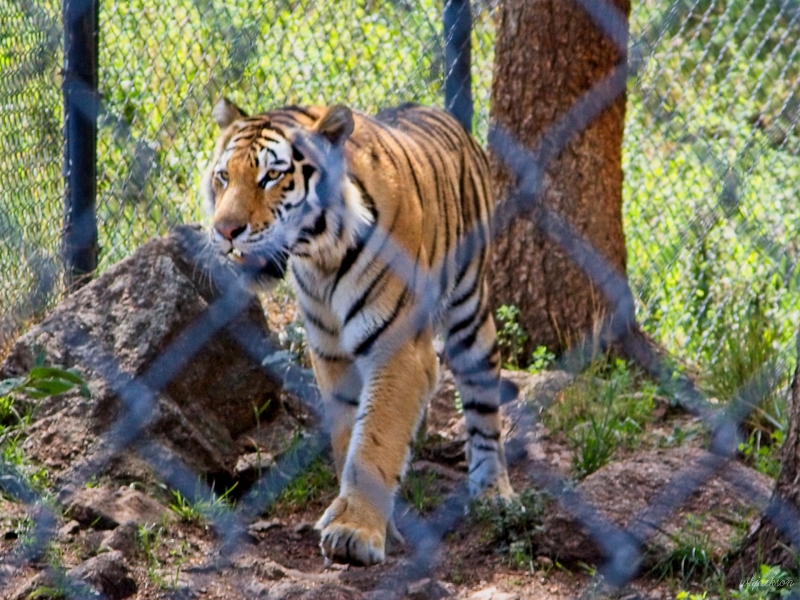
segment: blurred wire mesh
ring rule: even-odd
[[[749,336],[761,336],[776,352],[788,346],[799,319],[797,256],[800,215],[795,198],[800,176],[800,103],[797,98],[800,7],[793,1],[644,0],[634,5],[630,34],[641,60],[628,83],[628,108],[623,153],[625,177],[624,213],[630,281],[640,324],[680,358],[714,365],[727,345],[746,343]],[[303,0],[266,3],[255,18],[252,3],[241,0],[135,0],[123,3],[100,2],[100,92],[103,98],[98,145],[98,218],[101,270],[125,257],[146,240],[181,222],[201,220],[196,183],[213,145],[210,109],[222,93],[251,111],[289,103],[344,103],[369,112],[408,100],[441,106],[444,71],[440,2],[400,0],[384,3],[348,0],[337,3]],[[59,3],[40,0],[0,0],[0,127],[4,128],[0,173],[4,203],[0,209],[1,333],[0,347],[44,305],[27,302],[41,282],[41,269],[30,269],[34,256],[58,257],[64,188],[62,176],[61,31]],[[490,2],[474,2],[472,66],[476,132],[483,142],[487,138],[496,6]],[[62,288],[54,286],[50,298],[56,300]],[[722,456],[730,452],[730,443],[720,446]],[[728,420],[743,416],[732,409]]]

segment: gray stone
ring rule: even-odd
[[[182,228],[177,234],[151,240],[130,257],[114,265],[95,280],[67,297],[49,316],[18,339],[0,368],[0,379],[25,374],[34,366],[35,356],[42,355],[46,364],[77,368],[86,378],[92,398],[83,398],[76,390],[39,401],[23,447],[28,456],[65,480],[73,480],[77,466],[95,475],[94,468],[115,473],[120,479],[138,480],[149,470],[148,464],[130,453],[103,455],[119,434],[146,424],[146,429],[137,438],[154,440],[163,460],[177,459],[198,473],[230,471],[236,462],[234,438],[256,424],[254,407],[273,406],[262,418],[265,422],[280,406],[280,388],[244,350],[229,331],[245,331],[261,340],[268,336],[264,314],[255,296],[243,295],[247,309],[231,321],[230,328],[213,332],[197,353],[179,352],[175,356],[183,363],[151,404],[144,402],[142,415],[131,419],[109,439],[103,439],[125,414],[118,390],[131,378],[149,373],[152,380],[159,380],[161,369],[150,371],[175,340],[193,341],[206,333],[192,328],[223,290],[213,288],[205,268],[195,265],[183,250],[187,239],[198,234],[191,228]],[[135,389],[125,400],[147,400],[147,396]]]
[[[111,551],[94,557],[67,571],[66,575],[68,579],[83,581],[97,591],[103,594],[111,600],[121,600],[134,594],[137,590],[136,583],[130,575],[122,553],[117,551]]]
[[[80,531],[80,523],[75,520],[71,520],[59,529],[56,536],[59,541],[68,541]]]
[[[648,561],[657,561],[668,557],[680,540],[690,536],[707,538],[708,549],[713,556],[722,556],[732,549],[738,534],[737,523],[746,522],[754,508],[761,509],[758,497],[746,498],[738,493],[733,482],[738,478],[748,481],[752,489],[758,490],[763,500],[768,500],[772,483],[768,477],[734,461],[729,461],[723,468],[701,483],[676,510],[668,504],[662,507],[659,503],[669,498],[663,492],[674,492],[676,484],[687,482],[685,469],[692,469],[704,461],[717,459],[704,450],[688,447],[679,447],[640,452],[630,458],[608,464],[590,475],[577,485],[575,490],[583,500],[591,504],[604,519],[617,526],[625,527],[646,544]],[[583,526],[562,509],[552,509],[545,515],[543,526],[533,539],[538,552],[556,557],[564,564],[573,564],[580,561],[590,564],[600,564],[604,558],[598,546]],[[668,516],[664,522],[655,524],[653,515],[662,510]]]
[[[87,488],[77,492],[66,509],[67,514],[85,527],[92,527],[96,529],[113,529],[123,523],[131,522],[141,525],[156,524],[169,515],[168,510],[155,500],[139,491],[126,486],[115,489],[105,486],[95,488]]]
[[[125,558],[129,559],[136,553],[137,547],[137,536],[139,525],[134,521],[128,521],[107,533],[103,538],[99,547],[100,551],[116,550],[122,553]]]

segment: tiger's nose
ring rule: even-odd
[[[216,231],[224,238],[228,240],[232,240],[245,232],[247,226],[236,223],[221,222],[215,225]]]

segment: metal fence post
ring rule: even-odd
[[[446,0],[443,15],[444,37],[445,79],[445,108],[457,118],[468,132],[472,132],[473,104],[471,85],[471,38],[472,20],[469,0]]]
[[[65,142],[64,173],[66,187],[65,194],[63,232],[63,250],[66,269],[67,289],[79,287],[89,279],[97,266],[98,249],[95,211],[98,95],[98,0],[63,0],[64,41],[64,62],[62,86],[65,116],[64,127]]]

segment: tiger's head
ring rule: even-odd
[[[331,245],[341,242],[342,232],[353,225],[348,221],[364,221],[370,218],[348,178],[343,146],[355,127],[352,112],[346,107],[338,105],[327,109],[304,109],[289,107],[250,117],[225,98],[217,103],[212,114],[222,130],[213,157],[202,179],[205,210],[212,215],[211,239],[216,248],[253,272],[256,288],[268,288],[283,277],[290,255],[320,259],[323,264]]]

